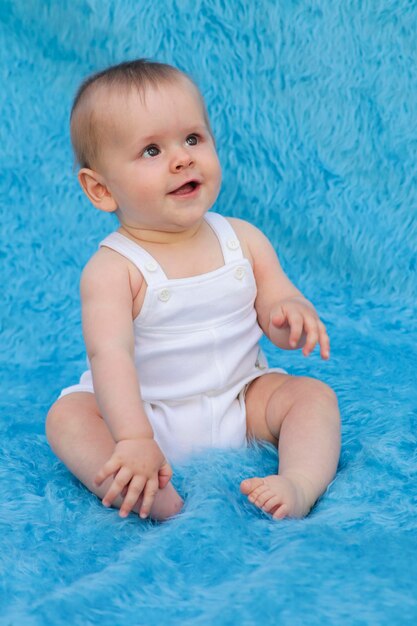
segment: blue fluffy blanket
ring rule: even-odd
[[[237,624],[329,625],[417,624],[416,302],[417,224],[417,7],[411,1],[209,0],[2,0],[0,4],[1,142],[0,160],[2,309],[1,475],[1,625]],[[275,471],[276,450],[263,446],[237,451],[212,451],[175,468],[174,484],[187,500],[183,514],[166,523],[142,522],[132,516],[123,521],[78,483],[50,451],[44,435],[45,414],[62,387],[75,382],[84,366],[78,286],[81,269],[99,241],[116,226],[83,199],[73,174],[68,132],[69,109],[75,88],[88,72],[140,55],[179,65],[196,79],[206,97],[224,173],[223,189],[215,210],[251,220],[269,235],[289,276],[318,307],[333,339],[330,363],[266,347],[271,364],[324,380],[338,392],[343,419],[343,447],[337,477],[309,516],[304,520],[275,522],[251,506],[239,492],[239,482],[246,476]]]

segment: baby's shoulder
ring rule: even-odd
[[[251,239],[255,237],[264,236],[261,230],[251,223],[247,221],[240,218],[232,217],[228,217],[226,218],[238,236],[249,237],[247,238]]]
[[[247,248],[252,256],[254,255],[259,248],[263,246],[268,239],[259,228],[247,221],[239,218],[229,217],[227,219],[234,230],[244,249]]]
[[[102,246],[92,255],[83,269],[82,276],[93,277],[96,275],[107,274],[109,271],[111,276],[115,272],[120,272],[127,271],[127,259],[118,253],[108,247]]]
[[[143,276],[135,265],[125,257],[116,251],[105,246],[101,246],[93,255],[89,260],[82,271],[81,280],[81,290],[86,289],[90,289],[104,284],[110,288],[120,285],[124,283],[129,283],[133,291],[137,292],[140,288],[143,282]]]

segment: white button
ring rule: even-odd
[[[145,268],[149,271],[153,272],[157,270],[158,266],[156,262],[154,261],[149,261],[145,264]]]
[[[229,239],[227,242],[227,247],[231,250],[237,250],[240,246],[239,241],[235,239]]]
[[[166,302],[170,299],[171,295],[168,289],[162,289],[159,294],[159,298],[162,302]]]
[[[242,280],[245,275],[245,270],[243,267],[239,267],[235,270],[234,274],[235,278],[239,280]]]

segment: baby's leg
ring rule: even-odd
[[[302,517],[307,514],[317,499],[325,490],[335,475],[340,452],[340,418],[336,396],[328,386],[315,379],[289,376],[284,374],[271,373],[255,380],[250,386],[246,394],[247,426],[248,436],[269,441],[279,446],[279,470],[277,475],[247,479],[241,483],[241,491],[248,496],[250,501],[277,519],[287,517]]]
[[[79,392],[67,395],[56,401],[48,413],[46,425],[46,432],[49,443],[54,452],[74,475],[91,491],[102,500],[112,481],[112,477],[108,478],[99,488],[93,483],[94,479],[99,470],[111,456],[115,443],[105,421],[101,418],[93,393]],[[163,520],[176,514],[181,510],[183,502],[170,481],[166,487],[157,493],[150,514],[152,519]],[[121,495],[113,504],[116,508],[120,508],[122,501]],[[137,512],[143,498],[140,498],[133,510]]]

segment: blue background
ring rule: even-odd
[[[97,0],[2,0],[0,7],[0,130],[1,274],[2,278],[0,528],[3,576],[0,594],[1,624],[258,624],[409,624],[417,622],[417,488],[416,419],[417,105],[417,7],[412,1],[238,0],[101,1]],[[325,380],[338,393],[343,419],[343,447],[337,478],[306,520],[275,522],[248,504],[237,488],[244,477],[276,470],[276,450],[262,446],[240,451],[211,451],[175,469],[174,483],[187,501],[183,514],[164,524],[119,518],[116,511],[106,509],[53,457],[44,435],[45,414],[62,387],[76,382],[84,366],[78,286],[81,269],[100,241],[117,223],[95,210],[82,195],[73,172],[68,126],[72,97],[81,80],[91,72],[136,56],[172,63],[191,74],[205,96],[223,168],[223,186],[215,210],[252,221],[270,237],[290,278],[316,305],[327,325],[333,343],[330,363],[266,347],[271,364]]]

